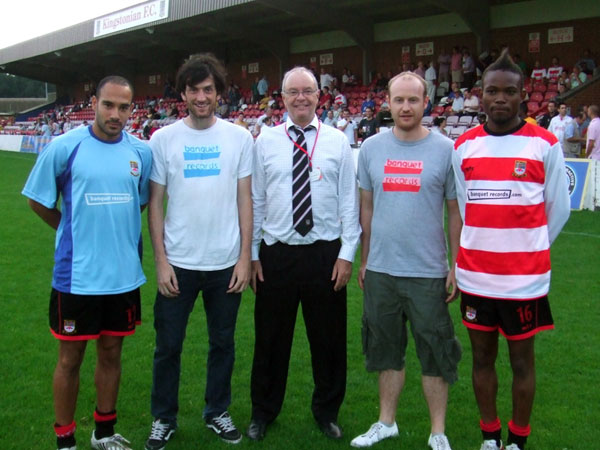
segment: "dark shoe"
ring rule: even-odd
[[[267,427],[266,423],[259,422],[253,419],[250,423],[248,428],[247,435],[250,439],[257,441],[261,440],[265,437],[266,431],[266,427]]]
[[[236,444],[240,442],[242,438],[241,434],[235,426],[228,412],[224,411],[220,416],[216,416],[207,421],[206,426],[217,434],[224,442]]]
[[[322,431],[324,435],[332,439],[340,439],[344,436],[341,427],[335,422],[320,422],[319,425],[320,430]]]
[[[168,422],[160,419],[156,419],[152,424],[150,436],[146,442],[145,447],[146,450],[162,450],[165,448],[166,444],[173,435],[175,433],[176,427]]]

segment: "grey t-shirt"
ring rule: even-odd
[[[376,135],[363,142],[358,159],[358,177],[360,188],[373,192],[373,216],[371,226],[370,248],[367,263],[367,270],[385,273],[395,276],[433,278],[445,277],[448,272],[446,240],[444,230],[444,200],[457,198],[451,160],[454,142],[440,134],[430,132],[423,140],[409,142],[401,141],[391,132]]]

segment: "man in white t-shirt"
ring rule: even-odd
[[[177,88],[187,105],[188,117],[155,131],[150,142],[153,154],[153,165],[148,213],[150,233],[155,256],[158,291],[154,308],[156,343],[154,356],[151,412],[154,419],[150,436],[145,445],[146,450],[163,449],[177,427],[178,397],[181,353],[189,316],[201,290],[207,321],[208,340],[207,373],[203,418],[207,426],[226,442],[237,443],[242,437],[227,411],[231,401],[231,379],[234,362],[234,334],[241,293],[249,284],[250,272],[252,220],[251,177],[253,158],[253,138],[246,129],[215,117],[216,97],[226,87],[224,66],[212,54],[192,56],[178,71]],[[166,197],[169,203],[165,218],[163,205]]]
[[[346,136],[351,146],[355,146],[357,139],[357,124],[350,119],[350,113],[348,109],[344,109],[342,113],[342,119],[338,120],[337,124],[337,128],[343,132]]]
[[[322,90],[325,86],[329,89],[331,89],[333,81],[333,76],[328,73],[324,67],[321,67],[320,72],[320,87]]]
[[[552,132],[557,138],[560,141],[563,152],[567,146],[565,139],[565,132],[568,126],[573,120],[573,118],[567,115],[567,105],[564,103],[559,103],[559,114],[552,119],[548,128],[548,131]]]

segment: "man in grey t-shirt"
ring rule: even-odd
[[[399,435],[395,417],[398,399],[405,380],[405,351],[407,343],[407,319],[411,323],[417,354],[421,363],[423,388],[431,419],[431,433],[427,444],[434,450],[451,449],[445,433],[445,417],[449,384],[457,380],[457,366],[461,353],[447,306],[457,295],[453,265],[458,251],[461,224],[451,163],[452,141],[421,126],[421,121],[427,101],[425,80],[413,73],[404,72],[390,80],[388,85],[391,114],[394,121],[392,132],[378,134],[363,142],[358,163],[358,176],[361,193],[362,258],[358,281],[364,292],[363,341],[367,370],[379,372],[380,415],[368,432],[355,438],[350,444],[355,447],[367,447],[383,439]],[[448,231],[453,269],[448,269],[443,217],[445,201],[448,214]]]

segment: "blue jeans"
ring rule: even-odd
[[[231,379],[235,356],[234,335],[241,294],[226,294],[233,271],[233,267],[216,271],[195,271],[174,267],[179,286],[180,294],[175,298],[167,298],[157,293],[154,309],[154,325],[156,332],[156,344],[153,367],[153,383],[151,397],[151,412],[154,418],[166,420],[176,425],[182,347],[189,317],[199,293],[201,290],[206,314],[209,343],[205,397],[204,419],[209,420],[227,410],[231,402]]]

